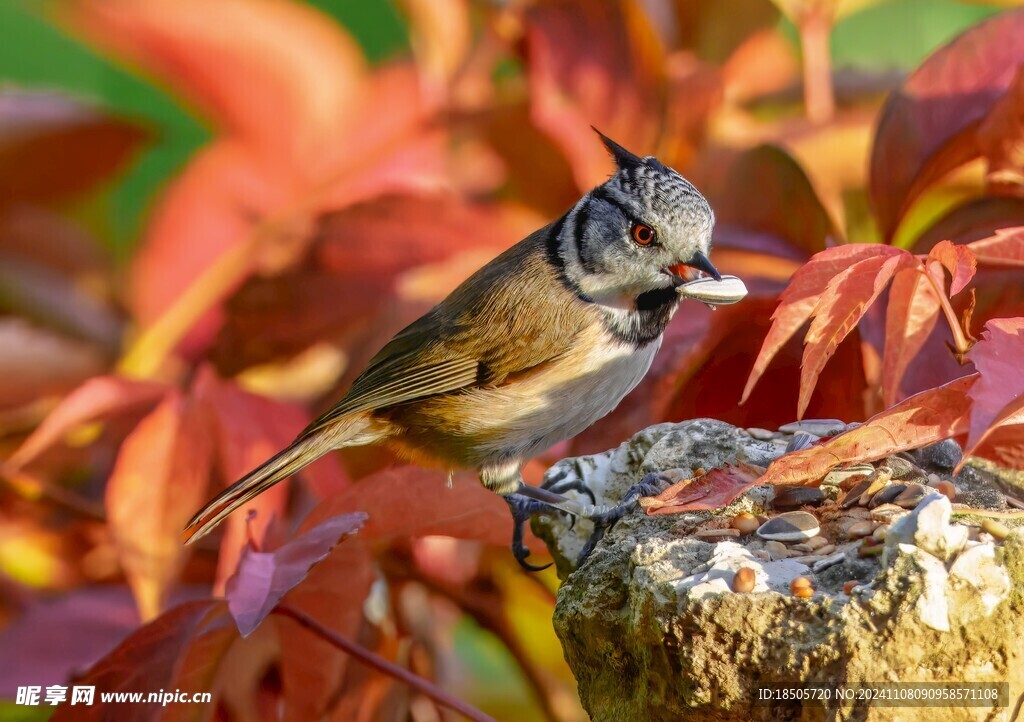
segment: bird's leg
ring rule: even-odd
[[[546,503],[526,498],[517,494],[504,497],[510,508],[513,518],[514,525],[513,529],[512,546],[513,555],[521,566],[528,571],[540,571],[549,567],[551,563],[541,566],[533,565],[526,561],[530,554],[530,550],[523,544],[524,524],[536,513],[540,513],[551,510]]]
[[[596,499],[591,489],[581,479],[576,476],[569,476],[568,471],[564,470],[558,474],[547,477],[539,487],[557,494],[563,494],[567,491],[576,491],[587,495],[590,499],[592,504],[596,504]]]
[[[619,503],[614,506],[590,504],[584,504],[564,497],[548,489],[527,485],[521,481],[513,496],[561,510],[574,516],[591,520],[594,525],[594,530],[583,549],[578,560],[578,565],[584,561],[607,531],[627,512],[634,507],[640,497],[656,494],[660,491],[662,477],[653,473],[647,475],[641,482],[631,487]],[[517,525],[519,537],[521,544],[521,525]],[[531,507],[534,511],[541,511],[543,507]]]

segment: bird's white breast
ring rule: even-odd
[[[480,452],[507,455],[514,450],[524,459],[563,440],[573,437],[613,410],[640,381],[648,370],[661,342],[660,338],[640,349],[617,341],[604,329],[595,325],[575,341],[565,354],[523,378],[497,388],[476,389],[471,393],[474,410],[487,410],[464,419],[467,433],[487,439]]]

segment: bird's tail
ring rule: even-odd
[[[362,429],[359,423],[346,423],[344,421],[300,436],[288,446],[224,490],[205,505],[196,513],[185,528],[186,543],[194,542],[207,534],[231,513],[272,486],[297,472],[329,451],[345,446],[366,443],[361,439],[354,439]]]

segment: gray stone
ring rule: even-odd
[[[559,589],[553,622],[588,715],[596,722],[822,719],[821,710],[794,701],[766,705],[756,702],[756,690],[766,687],[808,688],[876,682],[882,679],[1009,681],[1011,701],[1024,694],[1024,634],[1017,633],[1024,610],[1024,535],[1011,534],[1001,546],[966,541],[966,526],[950,523],[951,505],[947,498],[933,493],[912,512],[886,507],[905,516],[891,526],[882,555],[858,559],[856,543],[844,543],[822,559],[828,544],[802,559],[771,559],[766,549],[785,546],[774,541],[706,543],[690,536],[713,512],[646,517],[638,511],[627,514],[582,566],[568,575]],[[631,485],[641,476],[653,449],[667,438],[667,432],[613,452],[592,467],[608,489]],[[713,468],[707,461],[744,450],[727,426],[701,421],[676,443],[703,450],[700,462],[676,457],[668,468]],[[835,719],[900,720],[915,722],[937,719],[935,708],[867,709],[850,704],[836,711]],[[761,512],[772,490],[755,487],[720,513]],[[940,717],[951,720],[992,719],[992,708],[943,708]],[[738,568],[754,570],[754,589],[749,593],[734,593],[730,587]],[[789,585],[799,575],[813,580],[814,598],[800,599],[790,594]],[[850,579],[860,582],[849,597],[841,592]],[[822,526],[826,538],[836,534],[834,519]],[[667,462],[670,455],[665,447],[656,463]]]
[[[911,452],[918,465],[928,472],[942,473],[952,471],[960,462],[963,455],[960,446],[953,439],[947,439]]]
[[[815,516],[807,512],[795,511],[782,514],[770,519],[757,530],[757,535],[763,539],[779,541],[801,541],[817,536],[820,530],[819,522]]]
[[[550,468],[545,475],[545,481],[581,479],[594,494],[597,504],[614,506],[632,486],[652,472],[659,473],[669,470],[678,478],[691,478],[698,469],[708,470],[742,462],[765,468],[783,452],[774,444],[754,439],[743,430],[717,420],[698,419],[679,423],[664,423],[647,428],[614,449],[597,454],[563,459]],[[692,530],[711,516],[711,512],[697,512],[690,514],[648,516],[638,509],[628,514],[609,531],[591,557],[600,559],[603,547],[663,535],[678,537]],[[554,557],[559,574],[563,578],[575,568],[577,557],[593,531],[593,524],[584,518],[574,523],[563,515],[536,515],[531,522],[533,532],[547,543]],[[759,513],[766,507],[772,490],[766,487],[752,487],[732,510],[733,514],[745,511]],[[570,491],[564,495],[588,504],[591,500],[581,492]]]
[[[782,510],[798,509],[804,506],[819,506],[825,501],[826,495],[820,488],[807,486],[794,486],[777,489],[775,496],[772,501],[772,505],[775,509]]]

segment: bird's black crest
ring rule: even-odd
[[[617,165],[621,169],[632,169],[643,163],[642,159],[606,136],[595,127],[591,126],[594,131],[601,139],[605,146],[613,157]]]

